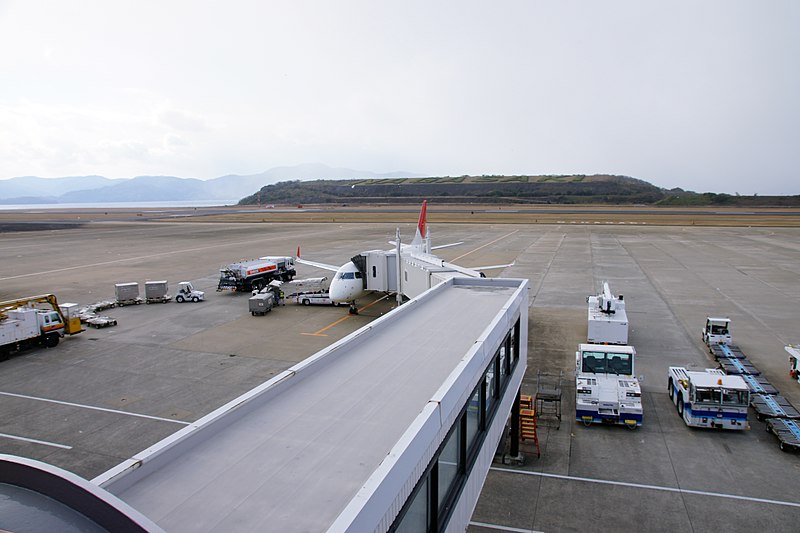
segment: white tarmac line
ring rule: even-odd
[[[506,238],[520,231],[521,230],[515,230],[511,232],[483,245],[478,247],[463,254],[448,262],[453,263],[467,256],[488,246]]]
[[[468,525],[503,531],[506,531],[514,533],[543,533],[535,530],[524,529],[485,523],[479,522],[470,521]]]
[[[33,443],[45,445],[58,448],[69,450],[73,448],[71,446],[40,440],[17,436],[3,433],[0,433],[0,437],[23,441]]]
[[[40,401],[74,407],[86,409],[106,412],[123,415],[154,420],[179,424],[184,425],[188,425],[191,423],[178,420],[123,411],[69,402],[31,396],[6,392],[0,392],[0,395]]]
[[[729,494],[686,489],[633,483],[615,481],[580,477],[509,469],[491,467],[490,470],[509,473],[542,477],[566,480],[619,486],[678,493],[747,501],[758,503],[762,503],[800,508],[800,503],[779,500],[775,500]]]

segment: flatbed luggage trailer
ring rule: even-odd
[[[778,418],[772,418],[767,420],[767,431],[777,436],[779,440],[779,446],[782,451],[800,451],[800,427],[797,420]]]
[[[749,429],[748,417],[749,389],[742,376],[726,375],[721,369],[706,369],[702,371],[689,371],[682,367],[668,367],[668,393],[679,415],[689,427],[721,428],[736,430]]]

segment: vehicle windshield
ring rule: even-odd
[[[699,388],[695,388],[695,397],[694,402],[704,404],[720,404],[720,389]]]
[[[749,402],[749,392],[741,390],[732,390],[722,389],[722,403],[725,405],[747,405]]]
[[[711,333],[715,335],[727,335],[728,333],[728,329],[726,325],[712,325],[711,328]]]
[[[585,373],[625,375],[632,375],[632,363],[631,354],[625,353],[610,353],[590,351],[584,351],[582,354],[582,367],[581,371]]]
[[[339,275],[339,279],[361,279],[362,277],[361,272],[355,271],[357,272],[343,272]]]

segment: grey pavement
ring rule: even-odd
[[[800,230],[775,228],[709,228],[632,225],[505,225],[431,224],[434,244],[464,241],[465,245],[441,250],[440,256],[466,266],[512,263],[501,275],[530,279],[529,367],[522,393],[535,393],[536,371],[565,372],[562,421],[539,420],[540,458],[526,442],[524,464],[494,464],[473,517],[472,531],[670,531],[796,531],[800,518],[800,496],[796,492],[800,455],[780,452],[777,441],[751,413],[751,430],[739,433],[688,429],[678,417],[666,393],[666,367],[676,364],[698,369],[715,364],[699,338],[705,315],[730,316],[735,343],[794,406],[800,406],[800,385],[790,380],[784,344],[800,340]],[[208,295],[205,303],[143,305],[105,311],[120,325],[75,335],[52,349],[28,350],[0,364],[0,451],[43,460],[90,479],[391,309],[393,297],[379,302],[354,318],[344,308],[285,305],[260,318],[247,313],[247,294],[215,293],[218,268],[229,262],[266,255],[292,255],[299,244],[306,258],[340,265],[361,250],[389,248],[395,224],[235,224],[143,222],[89,224],[70,229],[0,233],[0,300],[52,291],[63,302],[86,304],[113,297],[113,283],[149,279],[190,280]],[[586,336],[586,296],[596,293],[606,280],[615,294],[624,294],[631,328],[630,339],[638,354],[636,373],[643,376],[644,426],[633,431],[620,427],[586,427],[574,421],[574,352]],[[331,274],[300,265],[302,277]],[[413,235],[413,223],[401,225],[403,236]]]

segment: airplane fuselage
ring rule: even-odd
[[[330,282],[329,293],[330,299],[335,303],[350,303],[366,295],[368,291],[364,290],[364,283],[363,276],[354,263],[351,261],[341,266],[337,271]]]

